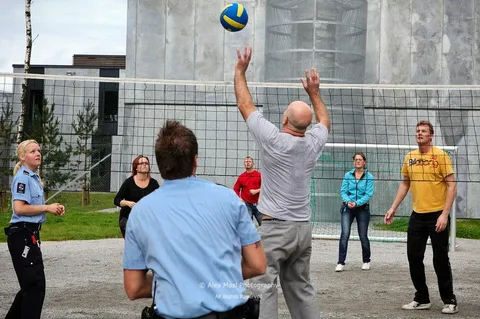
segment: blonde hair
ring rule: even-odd
[[[16,151],[17,157],[19,161],[16,164],[13,172],[15,176],[17,173],[23,164],[23,163],[20,158],[24,156],[25,156],[27,146],[33,143],[39,145],[37,141],[33,139],[28,139],[30,140],[25,140],[20,143],[17,147]],[[43,189],[44,185],[44,184],[39,175],[39,183]]]
[[[14,168],[13,173],[15,175],[23,164],[22,160],[21,162],[21,157],[25,156],[26,151],[26,147],[30,144],[35,143],[38,145],[38,144],[35,140],[31,139],[27,140],[22,141],[17,147],[16,152],[16,153],[18,160]]]

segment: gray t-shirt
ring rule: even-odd
[[[249,129],[257,143],[262,164],[262,183],[258,208],[261,213],[280,219],[295,221],[307,221],[311,218],[310,199],[310,179],[315,166],[328,137],[328,130],[324,125],[316,124],[302,137],[298,137],[285,133],[281,133],[277,127],[264,118],[259,111],[252,112],[246,122]]]

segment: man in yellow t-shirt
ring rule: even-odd
[[[449,229],[449,215],[456,193],[456,185],[449,154],[432,145],[434,131],[431,123],[427,121],[419,121],[416,127],[416,141],[419,148],[406,155],[401,171],[403,178],[391,207],[386,214],[384,220],[387,225],[391,223],[398,207],[410,189],[413,201],[413,210],[409,222],[407,240],[407,250],[411,279],[416,290],[414,300],[408,304],[401,306],[406,310],[416,310],[429,309],[431,305],[427,286],[423,261],[428,237],[430,237],[434,255],[433,262],[434,268],[437,275],[441,298],[444,303],[442,313],[452,314],[458,312],[457,301],[453,291],[453,284],[451,268],[448,255]]]

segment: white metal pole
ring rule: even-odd
[[[457,227],[456,222],[456,195],[452,204],[451,212],[450,225],[450,243],[449,250],[450,252],[454,252],[456,247],[456,231]],[[457,158],[455,150],[453,153],[454,165],[454,176],[458,176],[457,165]]]
[[[454,252],[455,251],[456,243],[456,208],[455,201],[454,199],[453,206],[451,211],[450,230],[450,245],[449,250],[450,252]]]

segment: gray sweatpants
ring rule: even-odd
[[[264,220],[259,229],[262,241],[262,245],[265,251],[268,266],[265,274],[251,279],[247,284],[248,292],[261,296],[260,309],[260,319],[278,319],[278,302],[277,279],[279,279],[288,308],[292,319],[320,319],[319,310],[314,289],[310,282],[310,264],[312,233],[310,222],[294,222],[268,221]]]

